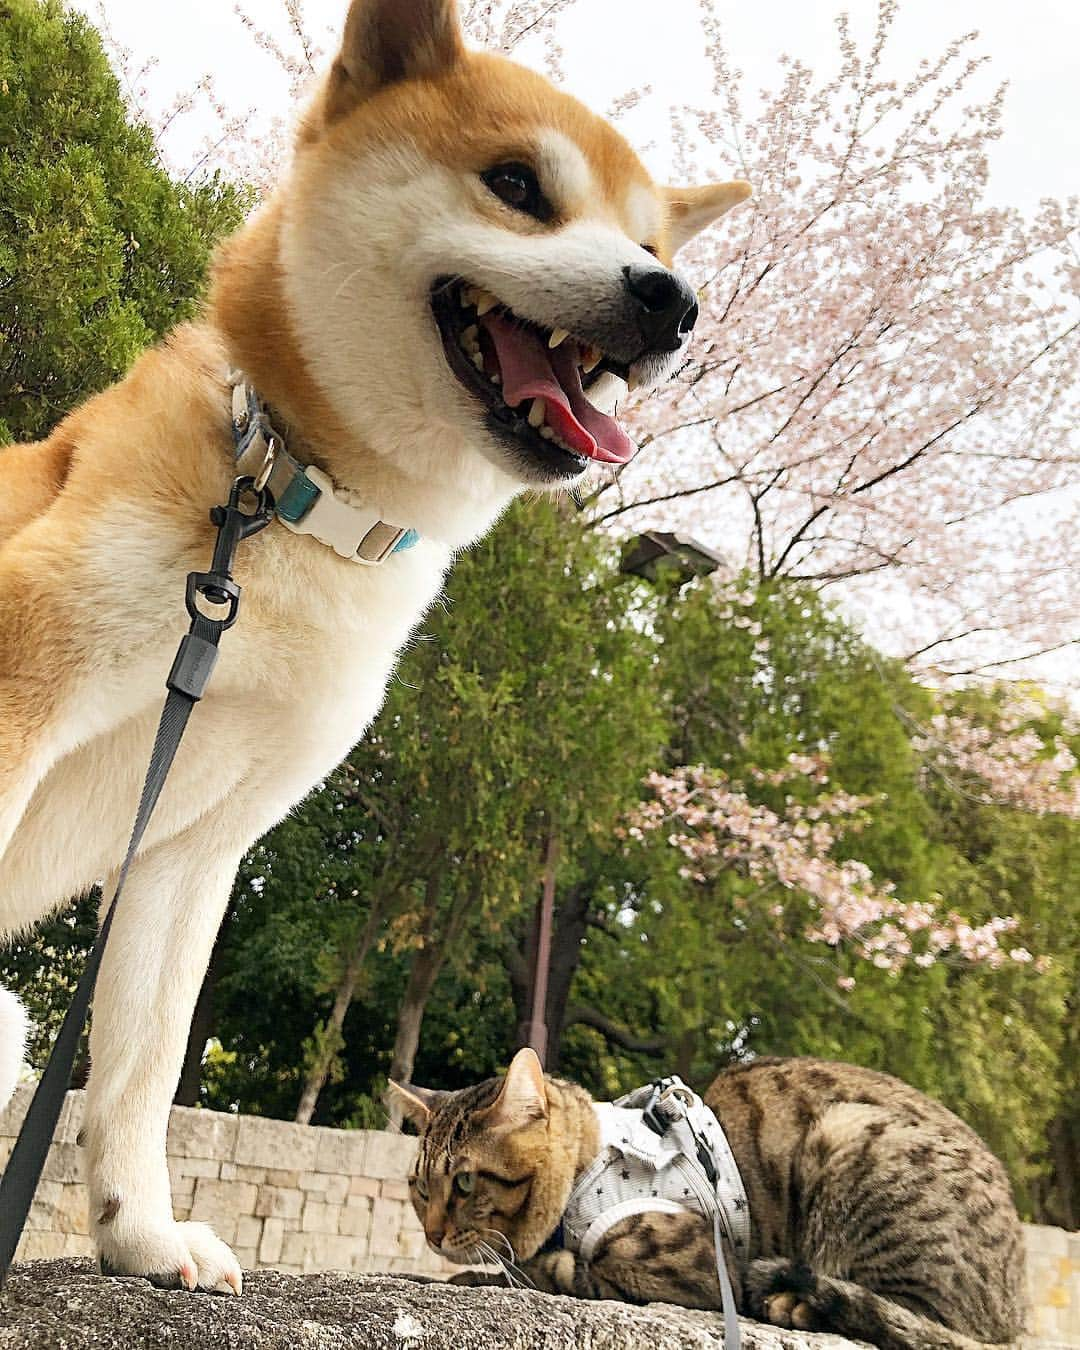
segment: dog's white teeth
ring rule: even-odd
[[[463,330],[462,334],[462,338],[465,343],[470,344],[478,343],[479,337],[479,329],[478,325],[472,325]]]
[[[499,302],[497,298],[490,293],[484,290],[478,290],[476,293],[476,299],[475,303],[478,316],[482,317],[487,314],[490,310],[497,306]]]
[[[490,382],[497,386],[501,386],[502,382],[501,374],[490,375]]]
[[[533,401],[531,409],[528,416],[528,421],[531,426],[535,428],[540,428],[545,423],[546,413],[546,400],[537,398]]]
[[[553,330],[549,339],[549,349],[557,349],[570,335],[568,331],[562,328],[557,328]]]
[[[555,432],[549,425],[545,425],[540,428],[540,435],[546,440],[555,440]]]
[[[585,352],[581,367],[584,374],[588,375],[598,366],[603,358],[603,353],[601,349],[592,345]]]
[[[473,364],[477,370],[483,372],[485,364],[483,354],[478,351],[472,355],[472,360]]]

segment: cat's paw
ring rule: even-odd
[[[141,1276],[162,1287],[196,1289],[239,1296],[242,1291],[242,1274],[239,1264],[230,1248],[216,1236],[208,1225],[196,1222],[170,1223],[141,1228],[132,1227],[116,1232],[99,1229],[98,1240],[100,1266],[103,1274]]]
[[[769,1324],[787,1329],[814,1331],[816,1321],[813,1310],[797,1293],[786,1291],[767,1296],[764,1301],[763,1310],[765,1319]]]
[[[447,1282],[452,1285],[474,1287],[505,1286],[507,1277],[491,1272],[464,1270],[454,1274]]]

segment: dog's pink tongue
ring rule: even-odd
[[[566,444],[578,453],[602,462],[627,463],[637,448],[617,422],[594,407],[584,395],[574,345],[568,341],[552,352],[535,331],[521,327],[500,315],[491,312],[480,320],[493,341],[500,366],[503,398],[509,406],[516,407],[528,400],[543,398],[547,406],[547,421]]]

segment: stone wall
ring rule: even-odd
[[[176,1218],[207,1221],[234,1249],[244,1269],[273,1268],[297,1274],[329,1270],[441,1274],[453,1268],[428,1249],[408,1197],[405,1180],[416,1149],[415,1138],[378,1131],[344,1131],[175,1106],[169,1119],[168,1160]],[[83,1093],[68,1093],[56,1136],[17,1256],[17,1260],[91,1255],[83,1154],[75,1140],[82,1123]],[[5,1165],[32,1091],[23,1085],[0,1118],[0,1166]]]
[[[1080,1233],[1068,1233],[1058,1228],[1030,1225],[1026,1229],[1029,1288],[1033,1309],[1033,1334],[1048,1342],[1080,1344]]]
[[[174,1107],[167,1141],[176,1217],[208,1221],[233,1246],[244,1269],[271,1268],[294,1274],[328,1271],[443,1274],[453,1269],[428,1249],[409,1202],[405,1180],[417,1146],[413,1138],[383,1132],[344,1131]],[[18,1254],[20,1260],[91,1255],[83,1156],[75,1140],[82,1121],[83,1093],[69,1092],[48,1162]],[[1080,1235],[1032,1225],[1028,1233],[1029,1271],[1035,1335],[1052,1344],[1080,1346]],[[0,1119],[0,1166],[5,1165],[30,1095],[30,1087],[22,1087]]]

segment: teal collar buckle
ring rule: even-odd
[[[388,524],[374,511],[355,505],[338,492],[329,476],[312,464],[304,467],[288,452],[285,437],[273,422],[271,411],[240,373],[229,376],[232,389],[232,427],[237,468],[251,474],[258,487],[270,490],[277,519],[293,533],[311,535],[343,558],[361,565],[376,566],[420,543],[420,536],[415,530]]]

